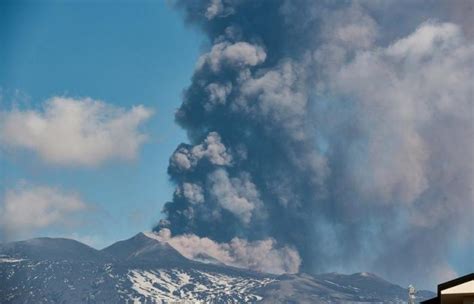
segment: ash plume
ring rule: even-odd
[[[473,5],[468,1],[438,2],[434,1],[284,1],[211,0],[207,1],[177,1],[176,6],[185,13],[186,21],[204,31],[210,46],[197,62],[191,85],[184,92],[183,102],[176,115],[176,121],[187,131],[189,143],[180,145],[170,159],[169,174],[176,187],[173,199],[164,206],[165,217],[154,229],[170,232],[182,245],[194,235],[197,240],[205,238],[222,245],[237,240],[248,243],[269,240],[276,253],[271,256],[278,260],[293,257],[287,271],[295,272],[296,253],[301,257],[300,271],[315,273],[327,271],[371,271],[403,284],[414,281],[425,286],[454,275],[450,248],[467,251],[474,249],[473,231],[474,115],[473,93],[474,73],[474,47],[469,15]]]

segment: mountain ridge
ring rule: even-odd
[[[150,237],[143,233],[139,233],[128,239],[117,242],[105,248],[98,250],[74,240],[58,238],[41,238],[24,241],[0,244],[0,298],[2,303],[23,303],[27,302],[52,303],[60,302],[69,303],[100,303],[104,302],[123,303],[131,302],[168,303],[185,299],[194,303],[370,303],[404,303],[407,294],[406,289],[391,283],[373,274],[365,273],[357,273],[349,275],[334,273],[311,275],[302,273],[294,274],[273,275],[229,266],[222,264],[204,263],[188,259],[167,243]],[[432,297],[435,293],[420,291],[420,300]]]

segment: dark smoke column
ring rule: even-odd
[[[371,271],[404,285],[418,278],[420,287],[448,279],[455,275],[450,258],[455,254],[470,252],[474,250],[474,221],[474,99],[474,48],[468,1],[402,1],[224,0],[192,1],[177,1],[176,6],[184,12],[188,23],[198,27],[207,35],[210,45],[197,63],[191,84],[186,90],[175,120],[188,132],[189,144],[181,144],[170,158],[169,175],[177,187],[172,200],[164,206],[165,218],[154,229],[187,248],[196,248],[211,240],[218,243],[214,249],[236,264],[280,273],[297,271],[301,256],[301,271],[313,273],[327,271]],[[246,260],[248,256],[265,256],[271,251],[275,261],[269,264]]]
[[[245,1],[225,2],[183,1],[178,5],[185,10],[189,22],[199,25],[208,36],[212,45],[208,53],[202,55],[198,62],[191,86],[186,90],[183,103],[176,115],[177,122],[187,130],[191,145],[181,144],[170,159],[169,173],[177,188],[172,202],[167,203],[164,209],[167,220],[161,222],[156,229],[169,228],[174,235],[188,233],[204,236],[220,242],[229,242],[234,236],[254,241],[272,236],[278,243],[295,246],[302,255],[307,270],[318,255],[312,252],[318,246],[311,235],[312,205],[324,196],[321,185],[327,169],[324,158],[319,154],[312,130],[307,91],[307,75],[299,61],[304,59],[297,46],[301,37],[291,25],[286,23],[282,1]]]

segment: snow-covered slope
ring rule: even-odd
[[[0,245],[0,303],[198,303],[403,303],[406,298],[406,289],[383,280],[371,274],[361,273],[352,275],[328,274],[313,276],[303,274],[278,276],[249,271],[220,264],[204,263],[188,260],[171,246],[145,234],[140,233],[130,239],[116,243],[100,251],[72,240],[43,238]],[[432,297],[434,293],[422,292],[420,299]]]
[[[137,269],[129,271],[128,276],[133,283],[132,288],[138,293],[146,298],[162,299],[164,301],[175,302],[181,300],[188,300],[194,303],[198,302],[207,303],[218,300],[227,303],[251,303],[259,301],[263,298],[258,295],[258,290],[263,287],[276,280],[272,278],[256,278],[241,276],[232,276],[219,273],[210,272],[188,269],[167,269],[147,271]]]

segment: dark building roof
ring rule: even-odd
[[[441,291],[464,283],[467,282],[474,280],[474,273],[471,273],[464,276],[445,282],[438,285],[438,291],[437,289],[438,296],[435,298],[420,302],[422,304],[436,304],[440,303],[441,295]]]
[[[439,300],[439,299],[440,298],[436,297],[434,298],[420,302],[422,304],[436,304],[440,303]]]

